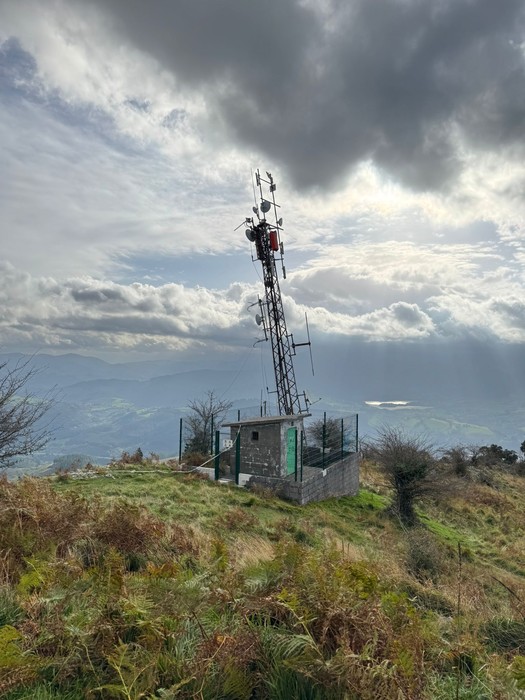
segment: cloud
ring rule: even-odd
[[[31,58],[16,42],[10,41],[3,51],[6,68],[0,92],[6,98],[0,116],[0,166],[4,175],[0,196],[2,230],[7,233],[3,240],[3,258],[38,275],[42,270],[57,275],[116,272],[125,262],[125,258],[152,250],[167,257],[197,252],[224,253],[241,243],[232,231],[240,216],[222,192],[213,191],[210,184],[192,165],[192,157],[179,153],[178,161],[169,157],[155,145],[126,140],[109,115],[66,100],[39,85]],[[218,219],[226,223],[226,231],[222,236],[211,235]],[[175,130],[170,138],[178,140]],[[191,205],[191,217],[185,210]]]
[[[72,278],[59,282],[51,278],[35,278],[5,263],[0,263],[0,303],[5,311],[0,320],[0,333],[3,351],[15,346],[27,348],[44,347],[57,350],[89,348],[103,350],[122,347],[135,350],[148,346],[161,350],[175,350],[212,343],[230,346],[243,345],[256,333],[248,334],[253,322],[247,311],[248,303],[257,297],[252,287],[237,283],[225,290],[214,290],[171,283],[156,287],[139,283],[125,285],[95,279],[89,276]]]
[[[469,335],[525,343],[522,306],[525,217],[523,146],[523,4],[517,0],[438,0],[349,0],[275,0],[265,3],[157,0],[153,9],[138,0],[8,2],[0,4],[0,167],[6,175],[0,193],[3,258],[13,264],[4,267],[0,290],[2,344],[15,348],[159,350],[251,344],[257,331],[246,308],[261,291],[242,229],[233,231],[252,208],[250,165],[266,160],[278,182],[278,200],[283,207],[288,278],[282,286],[291,329],[302,328],[306,309],[314,333],[371,340],[418,340]]]
[[[251,345],[257,333],[253,314],[247,309],[257,296],[257,288],[236,283],[224,290],[214,290],[171,283],[157,287],[136,283],[125,285],[86,277],[69,279],[61,283],[49,278],[35,278],[4,263],[1,267],[0,301],[9,311],[0,322],[0,328],[5,350],[14,342],[59,349],[79,349],[88,346],[104,349],[121,346],[140,350],[146,341],[160,349],[196,347],[205,343],[215,342],[230,347]],[[360,336],[370,339],[399,339],[425,337],[434,332],[432,320],[415,304],[396,302],[387,307],[377,309],[367,314],[351,315],[319,307],[310,310],[311,324],[327,333]],[[285,298],[292,322],[300,312],[293,300]]]
[[[488,245],[426,246],[394,242],[336,247],[335,259],[327,252],[312,260],[282,283],[283,297],[289,328],[300,335],[307,310],[313,336],[352,337],[370,341],[416,340],[467,337],[496,338],[511,342],[525,342],[525,311],[520,299],[522,283],[517,270],[508,262],[504,264],[497,253]],[[68,349],[102,351],[120,348],[137,351],[149,348],[159,351],[218,346],[225,348],[246,347],[253,344],[258,332],[250,305],[263,293],[259,281],[252,284],[236,282],[217,288],[171,282],[154,285],[142,282],[120,283],[87,275],[59,278],[35,276],[2,262],[0,281],[0,306],[4,310],[0,323],[3,349],[41,347],[57,350]]]
[[[409,304],[405,302],[397,302],[387,307],[379,308],[369,313],[353,316],[337,313],[332,313],[323,308],[315,307],[309,311],[308,318],[316,329],[326,334],[357,337],[372,341],[413,340],[431,337],[437,331],[430,316],[420,309],[417,304]]]
[[[112,16],[111,31],[154,58],[185,88],[202,92],[209,112],[216,113],[219,130],[223,125],[239,142],[258,149],[289,172],[298,187],[334,187],[360,162],[370,159],[398,179],[416,189],[446,188],[461,173],[464,147],[491,151],[509,145],[522,150],[525,113],[525,71],[522,46],[525,16],[522,0],[439,0],[387,0],[339,2],[333,0],[320,6],[295,0],[276,0],[263,4],[196,0],[177,4],[164,0],[155,3],[155,12],[139,0],[97,0],[98,7]]]
[[[335,245],[325,250],[298,270],[290,273],[284,290],[293,302],[293,323],[301,324],[304,311],[308,311],[311,326],[319,332],[361,336],[370,340],[390,340],[438,336],[444,338],[470,337],[495,338],[509,342],[525,342],[522,306],[519,302],[523,284],[521,262],[510,252],[506,258],[497,243],[419,244],[411,242],[386,241],[381,243],[359,242],[347,246]]]

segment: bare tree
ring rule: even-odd
[[[204,399],[195,399],[189,403],[190,415],[185,419],[186,435],[186,441],[185,454],[195,453],[197,452],[205,454],[209,453],[211,449],[213,437],[212,433],[214,428],[218,429],[227,412],[232,406],[231,402],[222,400],[214,395],[214,391],[208,391]]]
[[[328,449],[341,449],[341,420],[333,417],[329,417],[325,419],[321,418],[310,423],[306,431],[310,442],[317,447],[324,447]]]
[[[437,462],[433,454],[432,446],[422,437],[411,437],[396,427],[383,426],[378,432],[376,439],[368,445],[369,454],[381,468],[388,484],[394,490],[394,500],[392,504],[392,509],[406,525],[412,525],[416,523],[415,503],[425,497],[434,495],[441,490],[443,483],[438,477]]]
[[[50,438],[49,423],[43,424],[42,420],[53,400],[49,394],[42,398],[36,396],[27,390],[26,385],[38,370],[30,367],[28,362],[19,363],[12,367],[6,362],[0,364],[0,467],[5,467],[12,463],[13,458],[34,453],[42,449],[48,442]]]

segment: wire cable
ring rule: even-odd
[[[235,383],[239,377],[247,362],[254,348],[255,347],[251,346],[248,353],[246,353],[245,357],[242,363],[233,379],[229,385],[222,393],[219,398],[219,402],[225,396]]]

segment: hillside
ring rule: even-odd
[[[373,464],[365,464],[360,495],[299,507],[267,495],[216,484],[147,463],[139,467],[113,468],[78,481],[68,477],[0,483],[0,540],[2,585],[0,589],[0,695],[8,700],[72,700],[78,698],[263,698],[444,700],[457,697],[468,700],[525,698],[518,685],[525,687],[525,532],[522,477],[496,472],[491,486],[457,478],[449,495],[426,505],[419,513],[423,527],[406,531],[385,510],[390,499]]]
[[[361,436],[374,435],[382,425],[400,426],[414,435],[425,434],[438,447],[496,443],[516,451],[525,436],[525,412],[522,397],[525,361],[522,347],[459,343],[446,350],[439,342],[433,348],[390,344],[387,349],[355,342],[343,352],[321,343],[315,354],[316,374],[312,377],[307,353],[297,355],[296,364],[297,375],[313,402],[311,409],[315,419],[321,417],[325,411],[336,417],[358,412]],[[26,356],[0,353],[0,362],[28,362],[36,371],[26,388],[37,397],[51,392],[55,400],[48,416],[52,426],[52,439],[43,452],[33,456],[41,464],[50,464],[56,457],[72,453],[88,454],[93,462],[104,463],[125,450],[133,450],[140,444],[145,454],[152,451],[167,456],[178,454],[179,420],[187,415],[189,402],[211,390],[232,403],[234,411],[249,407],[258,414],[261,398],[267,402],[269,413],[273,410],[274,395],[265,392],[272,385],[273,368],[264,364],[263,356],[251,348],[231,357],[218,351],[210,355],[182,359],[113,363],[75,354]],[[19,470],[34,471],[34,466],[21,461]]]

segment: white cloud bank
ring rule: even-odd
[[[377,341],[472,336],[524,343],[525,220],[522,83],[524,79],[522,2],[465,2],[398,2],[302,3],[286,0],[270,3],[265,11],[227,1],[218,13],[218,4],[197,0],[176,18],[178,43],[173,41],[174,3],[125,2],[4,1],[0,6],[0,138],[2,263],[0,285],[0,348],[5,349],[164,351],[200,346],[252,344],[255,329],[246,307],[262,290],[253,271],[253,285],[235,283],[251,277],[233,266],[229,252],[249,252],[242,230],[233,231],[251,209],[250,165],[267,165],[277,178],[285,223],[288,279],[283,285],[291,325],[301,323],[306,309],[314,332]],[[249,48],[239,30],[250,18],[266,26],[265,41]],[[169,271],[146,279],[144,260],[176,261],[182,272],[170,278]],[[206,7],[216,20],[199,24],[198,13]],[[216,266],[203,268],[203,254],[215,256]],[[368,48],[356,39],[366,31],[371,39]]]

